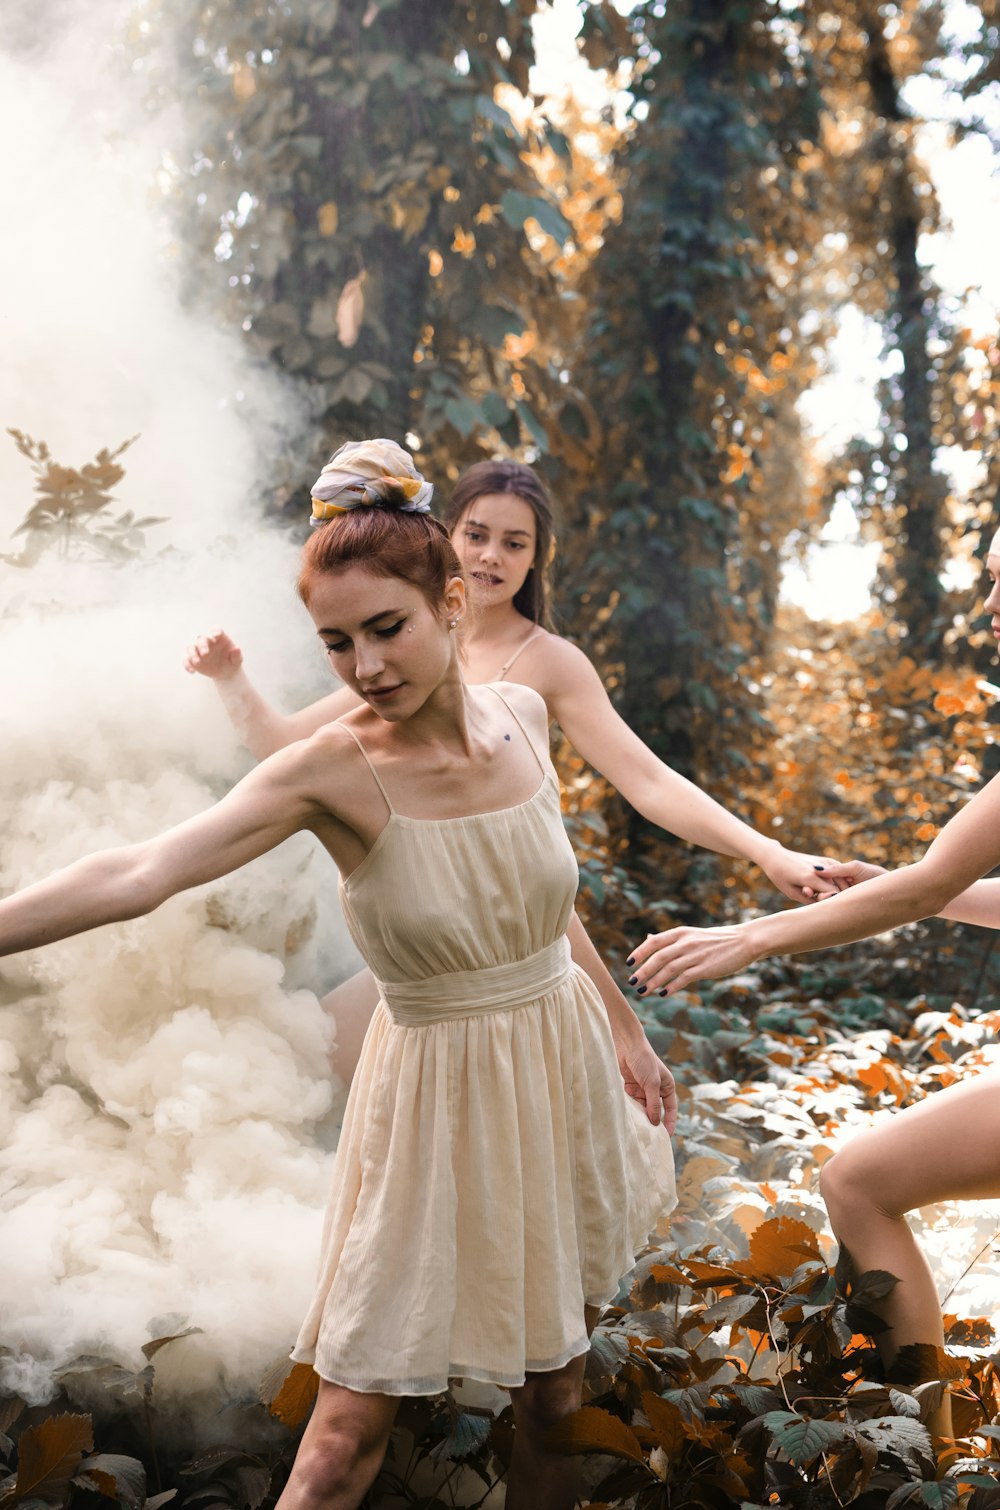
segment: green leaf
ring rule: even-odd
[[[899,1486],[889,1497],[886,1502],[886,1510],[900,1510],[900,1507],[911,1505],[931,1507],[931,1510],[946,1510],[957,1503],[960,1491],[959,1486],[954,1480],[913,1482]]]
[[[542,452],[547,452],[549,448],[547,432],[541,422],[527,404],[519,400],[516,404],[517,412],[525,426]]]
[[[572,235],[570,225],[552,201],[529,195],[517,190],[506,190],[500,201],[501,214],[514,229],[522,229],[527,219],[534,218],[544,231],[562,244]]]
[[[923,1463],[933,1462],[933,1452],[930,1434],[923,1425],[907,1417],[896,1415],[858,1423],[853,1428],[856,1435],[864,1437],[882,1451],[891,1452],[909,1465],[918,1467]]]
[[[499,347],[507,334],[520,335],[524,331],[526,322],[518,313],[500,305],[489,303],[479,305],[474,318],[474,326],[491,347]]]
[[[502,395],[491,389],[481,401],[480,406],[484,418],[489,424],[498,428],[507,422],[511,414],[510,408]]]
[[[76,1484],[94,1490],[108,1498],[115,1499],[127,1510],[142,1510],[146,1497],[146,1474],[142,1463],[133,1457],[117,1454],[98,1453],[84,1459],[74,1480]]]
[[[586,1377],[591,1378],[604,1378],[615,1374],[630,1354],[628,1339],[622,1332],[599,1328],[592,1334],[586,1361]]]
[[[589,428],[584,414],[575,403],[570,402],[564,405],[559,413],[559,425],[568,434],[577,439],[586,440],[589,434]]]
[[[475,110],[478,115],[493,122],[503,130],[521,139],[521,134],[508,113],[489,96],[485,94],[481,94],[476,97],[475,104]]]
[[[449,399],[444,406],[444,416],[463,437],[469,435],[483,423],[483,415],[478,405],[466,396],[462,395]]]
[[[490,1434],[493,1419],[491,1414],[484,1415],[470,1412],[462,1412],[454,1423],[448,1437],[434,1448],[430,1456],[436,1461],[443,1459],[450,1461],[459,1460],[477,1452],[485,1443]]]
[[[762,1418],[775,1443],[795,1466],[806,1466],[822,1452],[845,1439],[848,1430],[842,1422],[807,1418],[785,1411],[771,1411]]]

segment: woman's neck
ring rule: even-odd
[[[477,605],[472,620],[468,642],[469,648],[500,644],[528,631],[531,621],[514,606],[513,599],[500,604]]]

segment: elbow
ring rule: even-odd
[[[129,857],[129,861],[116,877],[118,897],[115,911],[119,919],[124,921],[144,916],[153,911],[166,899],[169,893],[151,857],[143,851],[143,847],[138,847]]]
[[[921,918],[936,916],[968,886],[969,879],[961,877],[952,879],[947,876],[942,877],[925,859],[915,863],[909,870],[914,886],[914,916]]]

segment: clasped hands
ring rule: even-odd
[[[655,991],[664,996],[671,995],[700,980],[721,978],[746,969],[758,956],[751,922],[705,928],[683,926],[648,935],[637,947],[626,962],[631,972],[629,983],[642,995]],[[823,880],[830,884],[816,899],[822,901],[884,872],[880,867],[857,861],[840,864],[829,860],[824,866]]]

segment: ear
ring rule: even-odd
[[[546,568],[551,566],[557,551],[557,537],[553,534],[550,541],[550,544],[545,564]]]
[[[465,615],[467,605],[465,581],[457,576],[450,579],[446,585],[443,602],[445,618],[450,621],[456,617],[460,619]]]

